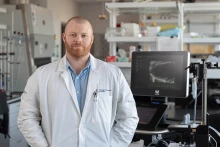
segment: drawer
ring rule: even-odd
[[[10,142],[10,147],[28,147],[28,145],[25,139],[24,138],[21,138],[14,140]]]
[[[24,138],[18,127],[12,127],[14,128],[9,128],[9,134],[11,138],[10,137],[10,142],[14,140],[21,139],[19,138]]]
[[[16,112],[12,114],[9,114],[9,128],[13,127],[17,127],[18,126],[17,123],[18,112]]]
[[[20,102],[15,102],[17,103],[13,103],[9,104],[9,114],[11,114],[19,111],[20,106]]]

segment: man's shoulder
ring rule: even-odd
[[[46,64],[39,67],[37,69],[38,72],[53,72],[57,70],[59,64],[61,59],[58,60],[47,64]]]
[[[107,72],[111,74],[116,74],[116,75],[120,74],[121,71],[120,68],[110,63],[97,59],[98,60],[98,64],[100,64],[97,66],[101,67],[101,70],[106,72],[107,74]]]

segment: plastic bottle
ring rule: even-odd
[[[147,34],[146,23],[142,22],[140,24],[140,32],[142,36],[147,36]]]
[[[131,63],[132,59],[132,52],[136,51],[136,47],[134,46],[130,46],[129,49],[129,60]]]
[[[143,51],[142,47],[143,46],[139,45],[138,44],[137,51]]]

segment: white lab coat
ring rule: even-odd
[[[118,67],[112,65],[96,59],[90,54],[91,61],[91,65],[89,77],[85,104],[83,112],[81,116],[76,96],[76,93],[70,72],[66,66],[66,55],[60,60],[38,68],[34,74],[29,79],[25,88],[25,90],[21,97],[21,102],[18,120],[18,125],[20,130],[23,134],[29,144],[33,147],[47,147],[45,146],[59,147],[127,147],[131,141],[135,131],[138,121],[136,106],[130,89],[122,73]],[[101,91],[104,90],[106,92],[97,92],[97,101],[95,101],[94,92],[97,90]],[[41,125],[38,124],[41,120]]]

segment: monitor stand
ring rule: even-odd
[[[161,103],[159,104],[167,103],[168,102],[168,98],[166,97],[151,97],[151,103]]]
[[[168,129],[163,129],[159,130],[159,129],[154,131],[140,130],[136,130],[135,133],[135,137],[137,140],[141,140],[140,139],[144,141],[144,146],[149,146],[147,145],[152,144],[156,145],[158,141],[158,136],[163,136],[158,134],[160,134],[169,133]]]

